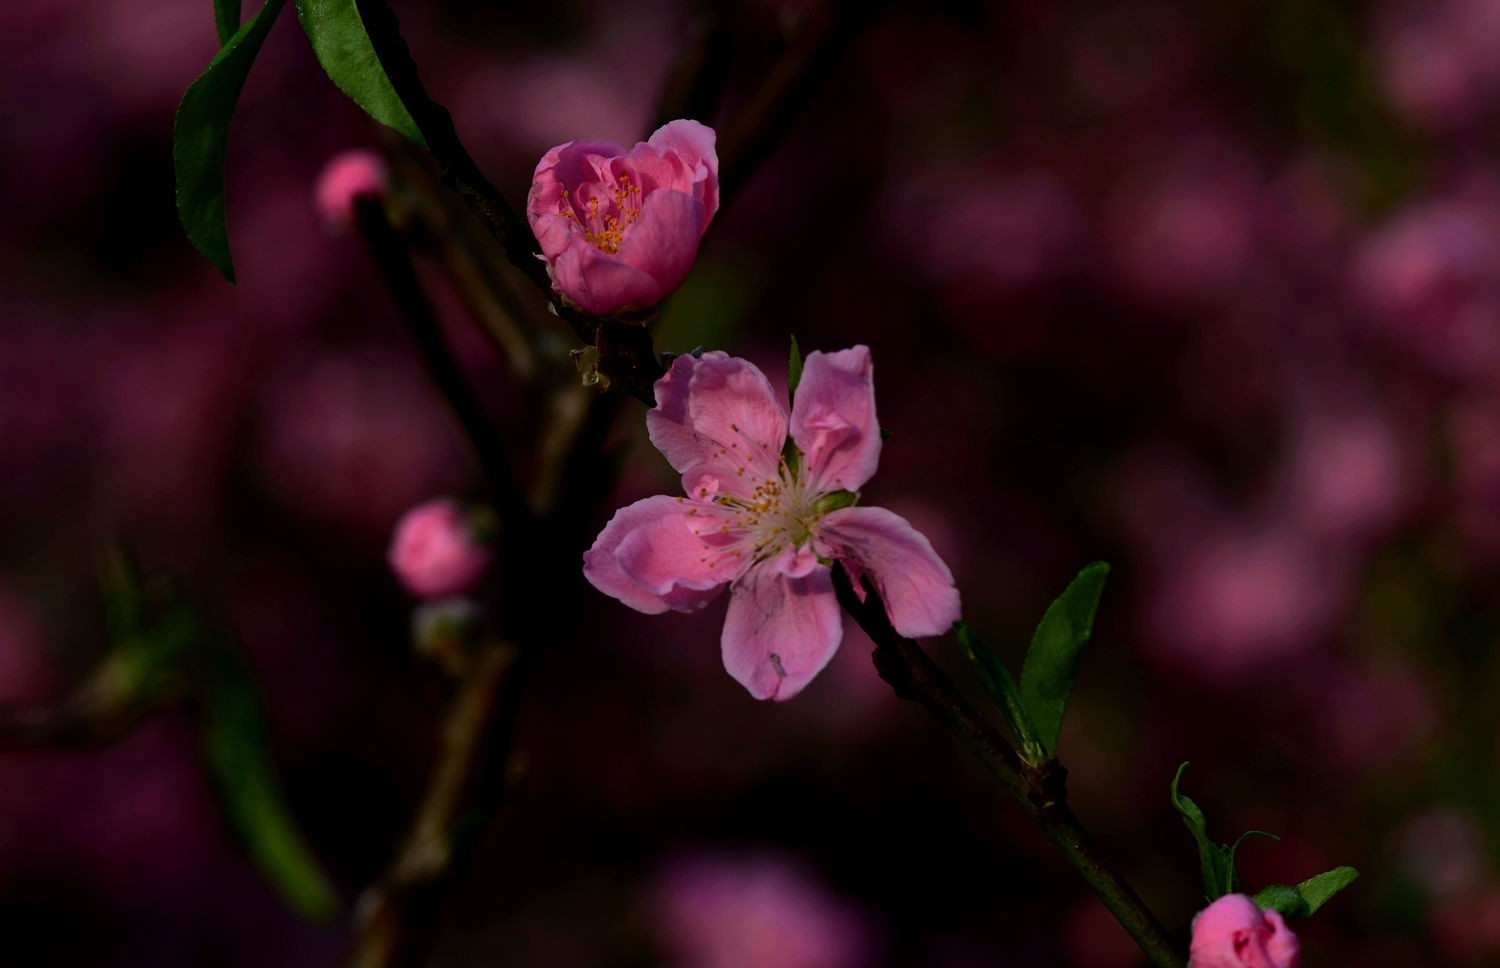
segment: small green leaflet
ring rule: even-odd
[[[1095,562],[1085,567],[1047,610],[1037,628],[1023,664],[1019,686],[1021,703],[1040,743],[1049,757],[1054,754],[1070,695],[1078,674],[1083,651],[1091,636],[1099,599],[1110,568],[1104,562]]]
[[[1219,845],[1207,836],[1206,818],[1194,801],[1179,792],[1179,783],[1190,763],[1184,762],[1179,768],[1171,787],[1171,799],[1198,845],[1206,898],[1209,902],[1238,891],[1238,878],[1235,866],[1235,855],[1240,844],[1249,836],[1263,836],[1274,840],[1279,838],[1262,831],[1249,831],[1241,835],[1233,845]]]
[[[1354,867],[1340,866],[1308,879],[1295,886],[1285,885],[1272,885],[1255,894],[1254,901],[1263,909],[1275,909],[1287,918],[1305,917],[1315,912],[1337,893],[1354,881],[1359,875]]]
[[[240,0],[214,0],[215,25],[221,47],[225,45],[239,28],[241,16],[241,7]]]
[[[294,0],[297,16],[320,64],[329,78],[347,95],[374,119],[397,131],[417,144],[426,147],[425,139],[387,75],[374,48],[354,0]]]
[[[1025,761],[1032,764],[1039,764],[1048,760],[1048,754],[1038,739],[1022,703],[1020,693],[1009,671],[995,653],[973,633],[968,624],[960,620],[954,626],[961,649],[974,666],[982,684],[1002,713]]]
[[[284,5],[284,0],[267,0],[258,13],[230,36],[208,67],[187,90],[177,110],[173,133],[173,154],[178,214],[189,240],[232,283],[235,279],[225,216],[225,158],[230,123],[247,75],[269,30]]]

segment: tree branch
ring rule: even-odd
[[[900,697],[924,705],[1001,783],[1019,802],[1033,821],[1106,906],[1157,968],[1184,968],[1184,963],[1169,933],[1128,883],[1110,868],[1096,850],[1081,823],[1067,805],[1066,771],[1055,758],[1035,767],[1023,764],[1000,729],[968,703],[941,669],[915,641],[896,633],[876,589],[867,578],[858,592],[841,566],[833,567],[833,580],[840,603],[877,645],[873,657],[877,670]]]

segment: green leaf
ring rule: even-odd
[[[1236,877],[1232,860],[1233,850],[1217,844],[1208,837],[1205,817],[1194,801],[1179,792],[1180,781],[1190,763],[1184,762],[1179,768],[1171,787],[1171,800],[1198,845],[1206,899],[1211,901],[1235,891]]]
[[[803,362],[798,343],[796,338],[794,334],[790,338],[790,349],[788,367],[788,388],[789,400],[795,402],[795,394],[800,382],[803,370]]]
[[[214,9],[216,29],[221,47],[226,44],[239,28],[241,16],[241,7],[240,0],[214,0]]]
[[[1048,756],[1054,754],[1069,698],[1078,673],[1083,650],[1091,636],[1098,603],[1110,567],[1105,563],[1096,562],[1085,567],[1048,609],[1041,620],[1023,664],[1020,682],[1020,693],[1023,705]]]
[[[374,48],[354,0],[294,0],[298,18],[325,73],[339,88],[374,119],[392,128],[419,145],[427,146],[424,138],[386,73]]]
[[[1279,884],[1268,886],[1256,894],[1252,899],[1257,906],[1264,910],[1275,910],[1288,920],[1305,917],[1311,912],[1308,904],[1295,887],[1288,885]]]
[[[982,684],[1000,709],[1025,761],[1032,764],[1044,763],[1048,757],[1024,708],[1018,688],[1008,669],[989,647],[975,636],[966,622],[958,621],[954,626],[961,649],[974,666]]]
[[[263,875],[295,910],[310,920],[328,920],[339,912],[339,899],[300,834],[285,805],[270,754],[270,746],[259,694],[246,668],[230,653],[224,652],[205,692],[201,738],[205,769],[213,783],[228,822]]]
[[[229,126],[248,73],[271,26],[284,5],[284,0],[267,0],[260,10],[226,41],[205,72],[188,88],[177,110],[173,135],[173,155],[178,213],[190,241],[232,283],[235,279],[226,226],[224,199],[224,168]]]
[[[1289,919],[1306,917],[1314,913],[1336,894],[1351,883],[1359,876],[1357,870],[1348,866],[1340,866],[1308,879],[1295,886],[1280,884],[1269,886],[1255,895],[1254,900],[1257,905],[1266,910],[1274,909]]]

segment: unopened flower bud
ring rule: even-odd
[[[1300,961],[1300,945],[1294,933],[1286,926],[1281,914],[1273,910],[1262,911],[1252,899],[1242,894],[1231,894],[1219,898],[1196,916],[1193,923],[1189,968],[1298,968]]]
[[[315,191],[315,207],[319,217],[330,231],[347,232],[355,225],[357,200],[362,197],[383,198],[388,190],[388,170],[385,160],[375,152],[360,149],[346,151],[337,155],[326,164],[319,176]]]
[[[440,664],[450,675],[458,676],[467,668],[472,646],[479,632],[481,611],[476,603],[466,598],[456,596],[426,601],[415,609],[412,616],[412,640],[416,652]]]
[[[487,510],[472,516],[450,499],[435,499],[412,508],[397,523],[388,555],[389,565],[405,588],[416,597],[433,598],[470,592],[478,583],[490,561],[490,552],[476,533],[472,518],[477,518],[482,528],[492,527],[493,516]]]

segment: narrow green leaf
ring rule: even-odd
[[[229,247],[224,202],[224,171],[229,125],[248,73],[271,26],[284,5],[284,0],[266,0],[261,9],[226,41],[205,72],[188,88],[177,110],[173,135],[173,156],[179,217],[192,244],[219,269],[229,282],[236,281]]]
[[[1085,567],[1046,611],[1037,629],[1023,664],[1020,682],[1020,695],[1025,708],[1048,755],[1054,754],[1073,685],[1077,677],[1083,651],[1091,635],[1098,602],[1110,567],[1104,562],[1096,562]]]
[[[255,865],[293,908],[310,920],[327,920],[337,913],[340,905],[336,894],[300,834],[285,805],[272,761],[260,698],[248,671],[233,657],[225,653],[205,694],[201,738],[205,768],[213,783],[230,826],[240,838]]]
[[[1024,708],[1018,688],[1008,669],[989,647],[975,636],[967,623],[960,621],[954,626],[961,649],[974,666],[982,684],[1001,711],[1025,761],[1032,764],[1044,763],[1048,757]]]
[[[392,128],[419,145],[426,146],[425,139],[391,82],[376,53],[354,0],[294,0],[300,24],[326,74],[347,95],[374,119]]]
[[[221,47],[226,44],[240,27],[241,13],[241,5],[240,0],[214,0],[214,9],[216,29]]]
[[[794,334],[790,338],[790,349],[788,367],[788,389],[789,399],[794,402],[796,391],[800,383],[803,369],[803,362],[798,343],[796,338]]]
[[[1354,881],[1360,875],[1355,868],[1348,866],[1340,866],[1308,879],[1297,885],[1296,890],[1307,904],[1309,914],[1314,913],[1336,894]]]
[[[1171,800],[1199,847],[1201,869],[1204,880],[1206,899],[1210,901],[1229,893],[1233,893],[1235,878],[1231,850],[1215,843],[1208,837],[1205,816],[1194,801],[1179,792],[1180,781],[1190,763],[1185,762],[1180,766],[1171,786]]]

